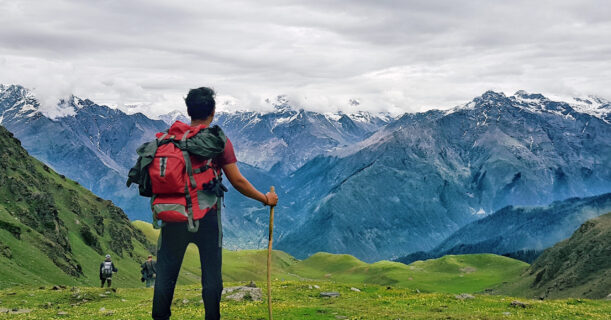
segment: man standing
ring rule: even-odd
[[[103,288],[106,281],[108,287],[111,287],[112,277],[113,272],[118,272],[118,269],[113,265],[115,264],[111,261],[111,257],[108,253],[105,257],[105,260],[101,263],[100,268],[100,273],[101,287]]]
[[[142,278],[143,278],[145,282],[146,288],[149,288],[155,284],[156,273],[156,263],[153,259],[152,255],[149,255],[147,261],[144,262],[141,267]]]
[[[220,303],[223,286],[221,270],[222,262],[221,229],[220,216],[217,217],[217,209],[216,205],[201,218],[197,221],[198,227],[195,232],[187,232],[187,222],[166,222],[161,228],[161,243],[157,258],[157,277],[154,292],[152,315],[154,319],[169,319],[171,314],[170,310],[177,279],[188,243],[194,243],[198,246],[202,273],[202,294],[205,310],[205,320],[220,319]],[[278,201],[277,195],[272,192],[264,194],[259,191],[240,173],[231,141],[227,139],[222,153],[212,160],[211,166],[222,170],[234,188],[244,195],[267,205],[276,205]],[[185,100],[191,121],[190,126],[178,121],[173,124],[169,132],[191,132],[198,127],[207,128],[213,120],[215,112],[215,94],[213,90],[205,87],[190,90]]]

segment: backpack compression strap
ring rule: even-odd
[[[219,234],[218,238],[218,242],[219,248],[222,248],[222,241],[223,235],[222,231],[221,212],[221,197],[217,198],[217,216],[218,234]]]
[[[187,209],[187,213],[188,223],[187,227],[188,231],[194,233],[198,231],[199,227],[199,221],[197,220],[194,221],[193,216],[192,199],[189,190],[189,181],[185,185],[185,193]],[[185,162],[186,170],[192,187],[196,189],[197,185],[195,179],[194,180],[192,165],[188,151],[186,149],[186,141],[189,131],[186,131],[181,140],[181,148]]]
[[[157,215],[154,209],[153,203],[156,197],[154,194],[151,196],[150,205],[151,203],[151,208],[153,208],[153,228],[155,229],[159,229],[164,226],[164,225],[163,221],[160,227],[159,223],[159,220],[157,219]],[[168,135],[168,133],[167,132],[163,132],[165,133],[157,139],[157,147]],[[158,244],[158,248],[159,250],[159,246]]]
[[[222,246],[222,237],[223,239],[221,213],[222,200],[224,197],[224,192],[226,188],[220,190],[220,197],[217,191],[217,205],[216,203],[217,210],[217,217],[218,235],[219,233],[218,240],[219,248],[223,247]],[[213,168],[214,175],[217,182],[216,188],[224,188],[224,186],[222,186],[221,178],[216,168]],[[211,159],[210,162],[211,164]]]
[[[217,169],[217,168],[213,167],[212,160],[213,159],[209,159],[203,167],[198,168],[194,169],[194,173],[199,173],[204,172],[209,169],[212,168],[214,175],[214,181],[216,181],[213,192],[216,194],[217,198],[216,206],[217,210],[217,222],[219,233],[218,239],[219,247],[222,247],[222,237],[223,239],[222,228],[221,215],[222,199],[224,198],[224,194],[227,190],[222,184],[221,179],[221,175]]]

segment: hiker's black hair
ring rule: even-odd
[[[192,120],[202,120],[207,118],[214,112],[215,108],[215,93],[213,89],[206,87],[202,87],[198,88],[189,90],[187,97],[185,98],[185,102],[187,106],[187,111]]]

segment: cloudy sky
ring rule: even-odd
[[[611,98],[611,6],[608,1],[383,1],[272,1],[202,1],[118,0],[58,1],[0,0],[0,83],[19,84],[32,88],[45,105],[53,105],[58,98],[72,94],[123,108],[134,105],[152,115],[182,107],[187,89],[206,85],[216,88],[220,102],[230,103],[220,108],[270,109],[265,100],[284,93],[296,105],[315,111],[356,110],[403,112],[451,107],[468,101],[488,89],[499,90],[511,94],[519,89],[561,96],[584,96],[590,94]],[[358,99],[360,106],[350,106],[349,99]]]

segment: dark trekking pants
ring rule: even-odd
[[[101,281],[101,287],[103,288],[106,281],[108,286],[108,287],[112,287],[111,286],[112,279],[110,278],[102,278]]]
[[[219,231],[216,211],[210,211],[200,220],[198,232],[192,233],[187,230],[187,223],[166,223],[161,230],[161,243],[157,259],[157,276],[154,289],[153,308],[152,315],[155,320],[169,319],[171,313],[170,309],[178,276],[186,249],[189,243],[195,243],[199,249],[202,277],[202,294],[205,310],[205,320],[220,319],[220,303],[223,286],[221,270],[222,260],[222,249],[219,245]]]
[[[155,278],[151,278],[153,277],[149,278],[146,278],[145,280],[145,284],[146,288],[154,287],[155,283]]]

